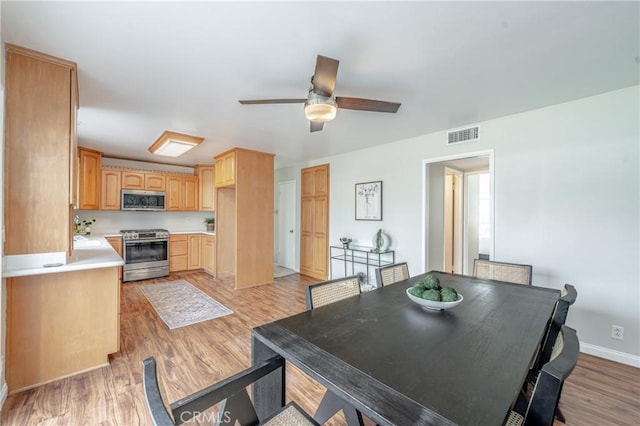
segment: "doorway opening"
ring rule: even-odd
[[[424,160],[423,205],[423,271],[435,270],[468,275],[473,274],[473,261],[477,258],[493,259],[493,150],[432,159]]]
[[[278,185],[278,200],[276,213],[277,241],[275,264],[296,271],[296,235],[295,231],[296,211],[296,180],[280,182]]]

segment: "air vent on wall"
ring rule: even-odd
[[[479,140],[479,126],[471,127],[457,130],[449,131],[447,134],[447,143],[448,145],[466,142],[471,142]]]

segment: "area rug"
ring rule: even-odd
[[[277,265],[274,265],[274,278],[278,278],[290,275],[297,273],[296,271]]]
[[[170,330],[231,314],[232,311],[185,280],[179,280],[170,282],[142,285],[140,289]]]

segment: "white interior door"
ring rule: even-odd
[[[295,269],[295,261],[296,257],[295,250],[296,241],[295,224],[296,213],[295,209],[296,181],[287,181],[279,183],[278,192],[278,207],[277,211],[278,223],[278,234],[277,263],[281,266],[291,269]]]

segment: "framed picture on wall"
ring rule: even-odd
[[[382,181],[373,181],[375,182],[355,183],[355,220],[367,220],[378,221],[382,220]]]

